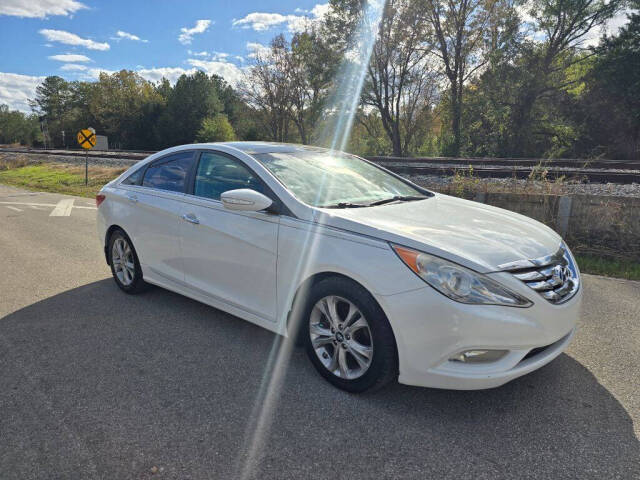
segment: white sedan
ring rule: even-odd
[[[564,351],[575,331],[582,296],[579,271],[570,251],[555,231],[531,219],[509,211],[428,191],[370,162],[348,154],[314,147],[256,142],[184,145],[153,154],[105,186],[98,194],[98,234],[117,285],[126,293],[136,293],[149,283],[183,294],[283,335],[294,336],[305,344],[309,358],[321,375],[337,387],[356,393],[377,388],[396,378],[403,384],[454,389],[480,389],[498,386],[544,365]]]

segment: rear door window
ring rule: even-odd
[[[151,164],[144,173],[144,177],[141,186],[181,193],[185,192],[185,188],[193,165],[194,157],[194,152],[182,152],[165,157]]]

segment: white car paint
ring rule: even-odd
[[[399,354],[399,381],[406,384],[457,389],[492,388],[544,365],[560,354],[571,340],[580,311],[582,288],[568,302],[552,304],[511,274],[500,270],[503,264],[554,254],[562,244],[561,238],[549,228],[529,218],[504,210],[438,194],[426,200],[354,209],[327,209],[310,207],[298,200],[259,162],[234,144],[187,144],[154,154],[105,186],[100,193],[107,197],[98,210],[98,237],[104,245],[109,227],[119,225],[131,238],[140,258],[145,281],[178,292],[286,336],[288,315],[296,291],[304,281],[318,273],[335,273],[345,275],[364,286],[382,307],[394,332]],[[229,153],[256,172],[288,210],[289,214],[276,215],[263,211],[231,211],[219,201],[120,183],[134,170],[166,154],[186,150],[211,150]],[[485,274],[534,303],[530,308],[462,304],[445,297],[412,272],[393,251],[390,242],[433,254]],[[465,349],[509,349],[504,359],[488,364],[454,363],[448,359]],[[543,353],[522,361],[531,349],[550,345]],[[198,219],[198,225],[183,217],[190,215]]]

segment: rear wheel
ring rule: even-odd
[[[128,293],[137,293],[145,289],[147,285],[143,280],[142,276],[142,272],[136,252],[130,239],[123,231],[118,229],[111,234],[108,245],[109,261],[114,279],[119,288]]]
[[[361,392],[380,388],[397,376],[397,358],[395,340],[389,323],[381,309],[370,294],[358,284],[343,278],[328,278],[318,283],[309,294],[303,316],[304,321],[303,334],[308,356],[320,374],[337,387],[352,392]]]

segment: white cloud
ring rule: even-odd
[[[84,55],[76,54],[59,54],[57,55],[49,56],[48,59],[64,62],[90,62],[91,60],[90,58]]]
[[[598,45],[601,37],[605,34],[609,36],[613,36],[617,34],[620,29],[627,24],[629,20],[628,16],[631,12],[631,10],[625,9],[614,16],[610,19],[600,28],[592,29],[584,38],[582,44],[585,47]]]
[[[323,4],[317,4],[309,11],[298,8],[294,12],[308,14],[310,15],[285,15],[277,13],[253,12],[240,19],[234,19],[231,25],[247,29],[252,29],[256,31],[264,31],[276,26],[286,25],[288,31],[293,33],[303,31],[312,23],[324,17],[329,11],[330,7],[328,3]]]
[[[154,82],[159,82],[162,78],[166,78],[170,83],[174,84],[182,74],[188,74],[193,73],[197,70],[194,68],[188,70],[180,67],[157,67],[152,68],[144,68],[137,70],[138,74],[147,80]]]
[[[628,20],[627,15],[632,11],[629,9],[625,9],[606,21],[602,26],[592,29],[575,43],[584,48],[598,45],[599,41],[603,34],[611,36],[617,34],[620,28],[627,24]],[[523,4],[515,7],[522,21],[526,38],[531,41],[540,42],[545,41],[546,35],[544,31],[540,29],[537,20],[530,13],[534,5],[532,0],[528,0]]]
[[[170,81],[173,85],[181,75],[185,74],[189,75],[194,73],[198,70],[202,70],[209,75],[216,74],[224,78],[227,82],[233,86],[237,85],[243,75],[242,69],[231,63],[215,61],[208,61],[196,59],[189,59],[188,62],[193,68],[186,69],[179,67],[164,67],[142,68],[137,70],[138,74],[149,81],[156,82],[160,81],[163,77]]]
[[[103,73],[110,75],[111,74],[116,73],[116,71],[102,68],[88,68],[83,74],[81,78],[88,80],[96,80],[98,79],[100,74]]]
[[[250,28],[256,31],[263,31],[277,25],[280,25],[288,21],[289,18],[296,17],[295,15],[284,15],[276,13],[271,13],[253,12],[240,19],[234,19],[232,23],[235,26],[239,26],[243,28]]]
[[[136,35],[126,32],[120,30],[116,32],[116,37],[113,39],[119,40],[126,39],[134,41],[139,41],[145,43],[149,42],[146,40],[142,39]]]
[[[102,43],[87,39],[82,38],[75,34],[61,30],[43,29],[38,32],[43,35],[48,41],[61,43],[69,45],[73,45],[82,46],[92,50],[109,50],[111,46],[107,43]]]
[[[319,19],[325,17],[330,11],[330,7],[329,3],[325,3],[323,4],[317,4],[312,8],[311,12],[314,18],[315,18]]]
[[[206,57],[210,54],[206,51],[196,52],[189,50],[187,51],[189,55],[199,57]]]
[[[60,70],[67,71],[86,71],[88,67],[84,65],[79,64],[67,63],[69,64],[65,64],[60,67]]]
[[[199,69],[210,75],[215,74],[222,76],[231,86],[236,86],[243,75],[243,71],[235,65],[227,62],[209,61],[194,59],[189,59],[188,62],[193,68],[171,67],[154,67],[148,68],[140,67],[136,68],[135,72],[148,81],[159,82],[162,78],[166,78],[173,85],[182,74],[193,74]],[[82,72],[81,78],[89,80],[98,80],[100,73],[104,73],[111,74],[116,72],[99,68],[90,68]]]
[[[28,99],[34,99],[36,94],[35,90],[39,83],[43,81],[45,77],[40,77],[0,72],[0,104],[7,104],[9,108],[26,112],[30,112],[31,110],[28,103]]]
[[[75,0],[0,0],[0,15],[34,18],[44,18],[50,15],[60,15],[67,16],[72,14],[79,10],[89,8],[85,5]]]
[[[191,28],[185,27],[181,28],[181,33],[178,38],[179,42],[185,45],[190,44],[194,35],[204,33],[209,27],[212,23],[212,21],[207,19],[200,19],[202,20],[197,20],[195,26]]]
[[[257,42],[247,42],[246,47],[249,52],[248,58],[266,57],[270,56],[271,50],[269,47]]]
[[[188,50],[187,52],[189,56],[193,57],[208,58],[211,60],[228,61],[226,60],[230,57],[229,53],[213,51],[213,52],[202,51],[198,52]]]
[[[210,75],[215,74],[222,77],[232,86],[237,86],[243,76],[243,71],[239,67],[232,63],[224,61],[208,61],[196,59],[188,59],[188,63]]]

